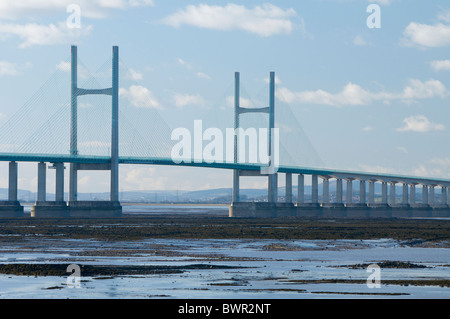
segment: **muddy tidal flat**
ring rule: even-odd
[[[374,220],[312,219],[233,219],[199,214],[195,216],[124,214],[123,218],[105,219],[0,219],[0,298],[7,299],[39,298],[58,299],[100,298],[159,299],[189,298],[228,299],[394,298],[426,299],[431,298],[450,299],[450,219],[378,219]],[[68,272],[68,265],[79,267],[79,273]]]

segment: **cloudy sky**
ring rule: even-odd
[[[277,103],[289,106],[326,167],[350,170],[450,178],[450,4],[443,0],[360,0],[250,1],[240,2],[225,1],[137,0],[63,0],[59,1],[1,0],[0,5],[0,126],[5,123],[43,84],[56,69],[68,73],[68,60],[71,44],[77,44],[80,58],[93,71],[110,57],[112,45],[120,45],[120,55],[136,85],[121,87],[121,97],[136,107],[156,109],[170,126],[192,126],[192,121],[212,112],[219,99],[231,95],[234,71],[239,71],[247,94],[257,100],[261,90],[266,90],[269,71],[277,73]],[[231,171],[148,166],[121,166],[121,190],[199,189],[231,186]],[[108,191],[108,173],[81,173],[80,192]],[[20,188],[34,190],[36,186],[36,164],[20,164]],[[245,178],[242,187],[264,187],[266,179]],[[7,185],[7,163],[0,163],[0,188]],[[49,171],[49,192],[53,184],[53,173]]]

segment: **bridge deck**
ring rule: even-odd
[[[319,168],[297,167],[279,166],[278,173],[289,173],[296,174],[317,175],[328,178],[354,179],[357,180],[391,182],[413,184],[432,185],[450,187],[450,180],[389,174],[383,174]],[[75,156],[67,154],[30,154],[8,153],[0,153],[0,161],[15,162],[44,162],[55,163],[62,162],[67,163],[94,164],[105,164],[110,163],[110,157],[106,156],[87,156],[79,155]],[[184,162],[178,164],[169,158],[159,158],[119,157],[119,164],[161,165],[210,168],[221,169],[259,171],[264,165],[259,164],[239,163],[223,163],[192,162],[188,163]]]

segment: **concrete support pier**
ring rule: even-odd
[[[364,179],[359,181],[359,202],[353,202],[353,180],[349,179],[347,182],[347,195],[346,212],[345,216],[353,218],[361,218],[368,217],[369,212],[368,207],[366,203],[366,187]]]
[[[122,217],[122,207],[119,201],[114,202],[110,201],[76,201],[74,202],[69,202],[68,205],[70,212],[70,217],[81,218],[105,218]]]
[[[286,173],[285,176],[285,202],[283,203],[276,203],[277,208],[277,217],[292,217],[296,216],[296,212],[294,208],[295,207],[293,203],[292,202],[292,174],[290,173]]]
[[[24,217],[24,208],[20,204],[18,200],[18,166],[17,162],[9,162],[9,180],[8,201],[0,201],[0,218],[3,217],[9,218],[14,217]]]
[[[323,186],[321,212],[321,217],[344,217],[345,215],[344,205],[342,203],[342,180],[336,180],[336,202],[333,202],[330,197],[330,193],[329,186],[330,182],[329,181],[330,178],[327,176],[323,176]]]
[[[435,202],[431,208],[431,217],[446,217],[449,210],[449,207],[447,203],[447,187],[443,186],[441,186],[441,197],[439,202]]]
[[[46,190],[46,182],[47,168],[46,163],[38,163],[38,189],[37,200],[31,209],[31,217],[38,218],[66,218],[70,216],[69,208],[64,200],[64,163],[56,163],[52,166],[56,171],[55,201],[47,201]]]

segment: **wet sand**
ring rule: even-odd
[[[230,298],[429,298],[450,298],[450,220],[426,219],[379,219],[375,220],[319,219],[233,219],[207,215],[186,216],[176,215],[155,215],[149,216],[132,214],[112,219],[0,219],[0,298]],[[367,288],[367,266],[376,262],[382,269],[382,289]],[[68,264],[80,264],[82,289],[70,289],[66,284]]]
[[[0,219],[0,240],[19,240],[24,237],[35,236],[41,238],[53,238],[58,237],[78,239],[123,240],[139,240],[147,238],[173,238],[246,239],[310,239],[314,240],[329,239],[370,239],[389,238],[399,240],[410,240],[413,245],[425,245],[450,239],[450,219],[318,219],[296,218],[264,219],[236,219],[206,215],[198,215],[193,217],[178,215],[142,215],[134,214],[124,216],[120,218],[73,218],[63,219],[59,218],[37,219],[32,218]]]

